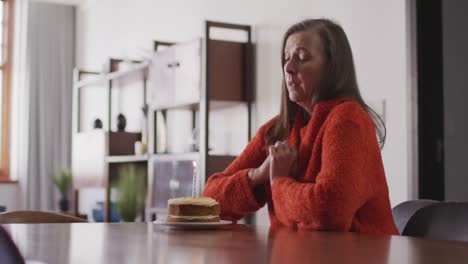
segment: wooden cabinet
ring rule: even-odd
[[[148,104],[155,108],[163,108],[177,105],[194,103],[200,101],[201,73],[201,40],[196,40],[169,47],[162,51],[154,53],[150,69],[150,74],[151,86],[149,90]]]
[[[209,100],[222,101],[247,101],[247,94],[246,79],[247,77],[245,71],[246,71],[247,57],[247,48],[251,44],[217,40],[209,40],[208,47],[210,55],[208,59],[208,74]]]
[[[174,73],[174,104],[183,104],[197,102],[200,100],[201,74],[201,40],[195,40],[174,46],[175,59],[173,63]]]
[[[141,140],[141,133],[115,132],[107,132],[103,130],[97,130],[81,133],[76,133],[73,140],[72,151],[73,189],[77,190],[81,188],[85,188],[100,187],[105,188],[109,187],[109,168],[107,164],[123,162],[131,162],[134,157],[134,142]]]
[[[153,109],[179,108],[191,104],[199,104],[202,99],[202,92],[207,91],[203,85],[202,80],[203,67],[202,66],[203,59],[207,60],[207,86],[210,87],[207,99],[213,101],[217,106],[216,102],[247,102],[251,89],[246,87],[249,76],[246,72],[247,64],[249,63],[248,50],[251,44],[218,40],[208,40],[207,44],[209,56],[202,57],[202,51],[201,40],[195,40],[171,46],[153,55],[150,70],[150,81],[149,94],[147,102]]]
[[[160,106],[173,104],[174,72],[172,65],[174,60],[174,49],[168,49],[164,52],[160,52],[156,53],[152,56],[151,64],[149,72],[149,83],[150,87],[148,90],[147,103],[149,103]]]

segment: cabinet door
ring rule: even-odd
[[[175,59],[174,58],[174,48],[171,47],[155,53],[154,52],[150,69],[149,80],[150,85],[148,93],[148,103],[157,107],[162,107],[167,106],[172,104],[174,100],[174,93],[173,95],[174,87],[174,67],[173,63]]]
[[[196,40],[179,44],[174,46],[175,58],[174,65],[176,66],[174,69],[175,73],[174,78],[174,97],[177,103],[189,103],[198,102],[200,99],[201,75],[201,38]]]

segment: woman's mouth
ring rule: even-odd
[[[294,82],[290,81],[291,82],[287,82],[288,87],[295,89],[296,88],[300,85],[299,84],[298,82]]]

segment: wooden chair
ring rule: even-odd
[[[0,224],[24,223],[26,224],[49,223],[79,223],[88,222],[83,219],[68,215],[51,212],[41,211],[13,211],[9,212],[0,213]]]
[[[17,246],[12,239],[7,231],[1,226],[0,227],[0,263],[5,264],[23,264],[26,262],[25,261],[19,250]]]

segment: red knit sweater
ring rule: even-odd
[[[275,123],[276,117],[263,125],[241,155],[222,172],[212,175],[206,184],[203,196],[212,197],[220,203],[222,211],[221,218],[231,220],[238,220],[246,214],[258,210],[267,202],[271,224],[317,230],[351,231],[367,233],[398,234],[392,215],[388,191],[380,150],[372,121],[367,112],[357,103],[349,99],[340,98],[332,100],[319,102],[314,108],[310,121],[305,126],[300,112],[296,117],[293,127],[287,139],[289,143],[295,145],[298,150],[298,174],[294,177],[280,177],[275,180],[273,186],[265,185],[254,194],[247,177],[248,171],[261,165],[268,156],[268,150],[264,148],[266,131]]]

